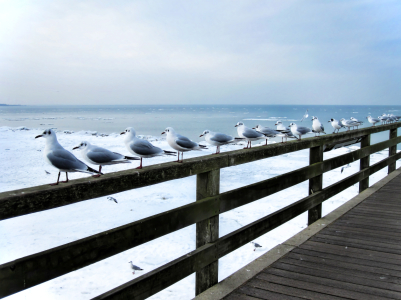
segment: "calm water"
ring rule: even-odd
[[[282,120],[285,125],[294,122],[298,124],[308,108],[309,117],[300,124],[311,127],[311,116],[317,116],[324,126],[328,134],[334,130],[327,121],[331,118],[344,118],[348,119],[352,116],[365,122],[364,126],[370,126],[366,119],[367,115],[371,114],[375,117],[384,113],[392,113],[396,115],[401,115],[401,106],[342,106],[258,105],[235,106],[231,105],[170,105],[162,106],[158,105],[102,106],[92,106],[16,106],[0,107],[0,126],[18,127],[23,126],[30,128],[55,128],[62,130],[78,131],[83,130],[95,131],[108,134],[114,132],[120,132],[130,126],[135,128],[138,134],[158,136],[168,126],[173,127],[178,132],[196,141],[199,140],[199,135],[206,129],[222,132],[232,135],[237,135],[234,126],[238,121],[243,121],[247,126],[252,127],[258,124],[274,128],[274,123],[278,120]],[[388,137],[388,132],[372,135],[373,144]]]

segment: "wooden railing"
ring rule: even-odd
[[[107,174],[98,178],[88,178],[73,180],[66,184],[55,186],[46,185],[0,193],[0,220],[11,218],[75,203],[81,201],[197,174],[196,202],[109,230],[57,247],[0,265],[0,297],[4,297],[31,287],[89,265],[162,236],[196,223],[196,250],[101,295],[93,299],[144,299],[160,291],[191,274],[196,272],[196,295],[218,282],[218,259],[308,210],[308,225],[321,218],[321,203],[334,195],[359,182],[360,192],[369,187],[369,176],[387,166],[389,173],[395,170],[396,161],[401,158],[401,152],[397,153],[396,148],[401,139],[397,134],[397,128],[401,126],[401,122],[299,140],[281,144],[276,144],[187,159],[181,165],[173,162],[150,166],[140,170],[130,170]],[[300,150],[310,148],[310,165],[285,174],[223,193],[219,193],[220,177],[220,169]],[[300,183],[309,179],[309,196],[224,236],[219,237],[219,214],[252,202]],[[323,189],[322,184],[323,173],[352,162],[360,159],[360,171],[342,180]],[[361,139],[361,149],[323,161],[323,151],[326,146],[357,138]],[[389,157],[375,164],[370,166],[369,155],[389,147]],[[390,132],[388,140],[370,146],[370,134],[386,131]]]

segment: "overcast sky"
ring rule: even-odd
[[[200,1],[149,0],[143,1],[40,1],[0,0],[0,103],[17,104],[273,104],[401,104],[401,1],[374,0],[312,1],[281,0],[273,1],[260,0]]]

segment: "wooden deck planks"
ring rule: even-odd
[[[224,298],[228,300],[251,299],[320,299],[324,300],[347,299],[401,299],[401,174],[361,203],[321,231],[258,274],[232,293]]]

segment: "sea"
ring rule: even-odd
[[[244,122],[246,126],[251,127],[259,125],[275,128],[275,122],[280,119],[286,126],[291,122],[308,127],[312,126],[311,116],[317,116],[325,128],[326,133],[331,133],[333,129],[328,121],[332,118],[338,119],[354,117],[364,122],[363,127],[372,126],[366,121],[366,116],[371,115],[377,117],[383,113],[401,115],[401,106],[391,105],[338,105],[334,106],[326,105],[194,105],[45,105],[29,105],[25,106],[0,106],[0,126],[18,128],[25,127],[31,129],[40,129],[53,128],[58,130],[75,132],[84,130],[104,134],[118,133],[129,127],[133,127],[139,135],[159,137],[166,127],[172,127],[179,133],[195,141],[199,141],[199,136],[205,129],[224,133],[235,136],[236,132],[235,124],[240,121]],[[372,144],[388,139],[388,131],[372,135]]]

